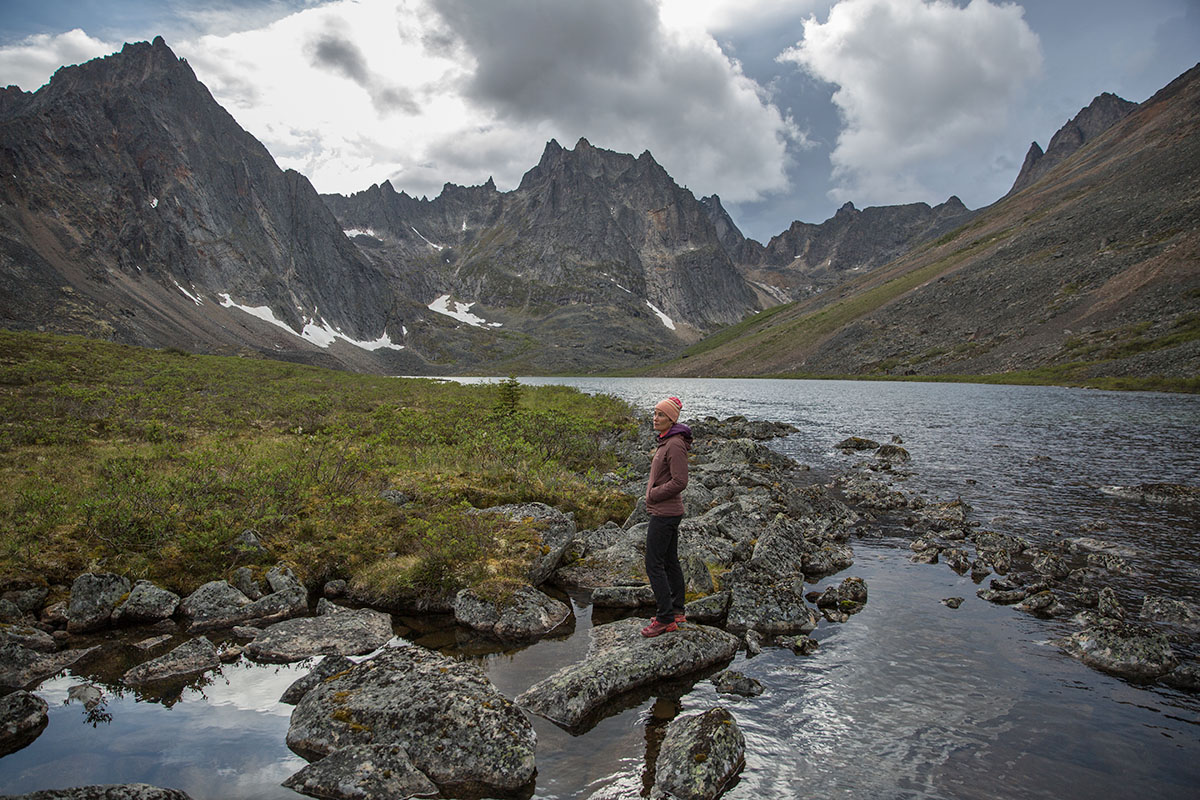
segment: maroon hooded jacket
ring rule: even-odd
[[[652,461],[646,495],[646,510],[651,516],[668,517],[681,516],[685,513],[681,494],[688,484],[688,467],[687,454],[694,438],[689,427],[675,422],[667,432],[657,437],[657,449]]]

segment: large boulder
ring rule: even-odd
[[[393,637],[392,620],[390,614],[370,609],[355,609],[320,616],[285,620],[267,627],[244,647],[245,654],[253,661],[264,663],[289,663],[317,655],[363,655],[379,649]]]
[[[571,611],[567,605],[529,585],[506,588],[498,597],[483,596],[474,588],[463,589],[456,596],[454,607],[456,621],[471,628],[489,633],[504,639],[526,639],[542,636],[560,625],[570,617]]]
[[[161,588],[146,580],[139,580],[133,587],[124,601],[114,610],[112,618],[115,623],[136,623],[155,622],[170,618],[179,606],[180,598],[177,594]]]
[[[86,573],[77,577],[72,586],[68,609],[68,631],[72,633],[84,633],[104,628],[109,624],[111,616],[122,598],[130,592],[130,584],[127,578],[110,573]]]
[[[324,800],[405,800],[409,798],[434,797],[439,793],[436,785],[413,764],[406,750],[398,744],[354,745],[337,751],[315,763],[310,764],[283,782],[283,786],[304,794]]]
[[[5,800],[191,800],[190,796],[181,790],[162,788],[140,783],[117,785],[93,785],[61,789],[44,790],[22,795],[5,797]]]
[[[661,800],[715,800],[745,763],[745,744],[743,735],[729,711],[722,707],[716,707],[702,713],[678,717],[668,725],[655,767],[655,781],[651,797]]]
[[[631,690],[663,680],[684,676],[727,661],[738,651],[739,640],[731,634],[707,626],[688,624],[675,631],[652,638],[642,637],[640,631],[646,620],[631,618],[593,628],[590,650],[583,660],[567,666],[533,686],[516,699],[521,706],[569,729],[580,726],[607,701]]]
[[[397,745],[406,751],[414,766],[446,792],[511,792],[527,785],[534,775],[536,736],[527,718],[491,684],[478,667],[417,646],[390,648],[307,691],[293,712],[287,736],[288,747],[308,759],[320,759],[343,748],[358,745]]]
[[[175,648],[164,655],[133,667],[124,674],[122,680],[127,686],[139,687],[167,681],[184,679],[219,667],[220,661],[216,647],[205,637],[197,637]]]
[[[28,745],[40,735],[48,723],[48,705],[45,700],[26,691],[18,690],[0,699],[0,757],[14,752]]]
[[[574,517],[544,503],[532,503],[503,505],[480,510],[472,513],[501,515],[514,522],[531,523],[537,534],[520,555],[526,563],[526,577],[530,584],[537,586],[545,582],[559,565],[564,552],[576,534]]]
[[[86,656],[96,651],[99,646],[82,649],[73,649],[50,653],[39,652],[14,642],[0,645],[0,694],[22,689],[32,688],[45,679],[72,665]]]

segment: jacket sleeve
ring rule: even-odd
[[[661,502],[683,492],[688,483],[688,474],[687,451],[679,437],[673,437],[663,446],[669,448],[665,454],[665,462],[668,470],[669,480],[651,487],[646,494],[649,502]]]

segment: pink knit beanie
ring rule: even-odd
[[[666,416],[674,423],[678,421],[683,404],[679,398],[672,396],[657,403],[655,409],[661,412]]]

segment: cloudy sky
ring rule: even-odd
[[[764,242],[794,221],[823,222],[846,200],[859,207],[912,202],[940,203],[955,193],[972,209],[995,201],[1008,190],[1032,140],[1045,146],[1053,132],[1103,91],[1139,103],[1200,60],[1200,0],[499,0],[5,0],[0,11],[0,84],[36,91],[58,67],[114,52],[124,43],[162,36],[241,124],[264,143],[279,163],[306,174],[319,191],[349,193],[389,179],[397,189],[434,198],[446,181],[473,186],[493,177],[501,190],[513,189],[552,137],[569,149],[582,136],[596,146],[636,155],[648,149],[676,180],[698,196],[717,193],[745,234]]]

